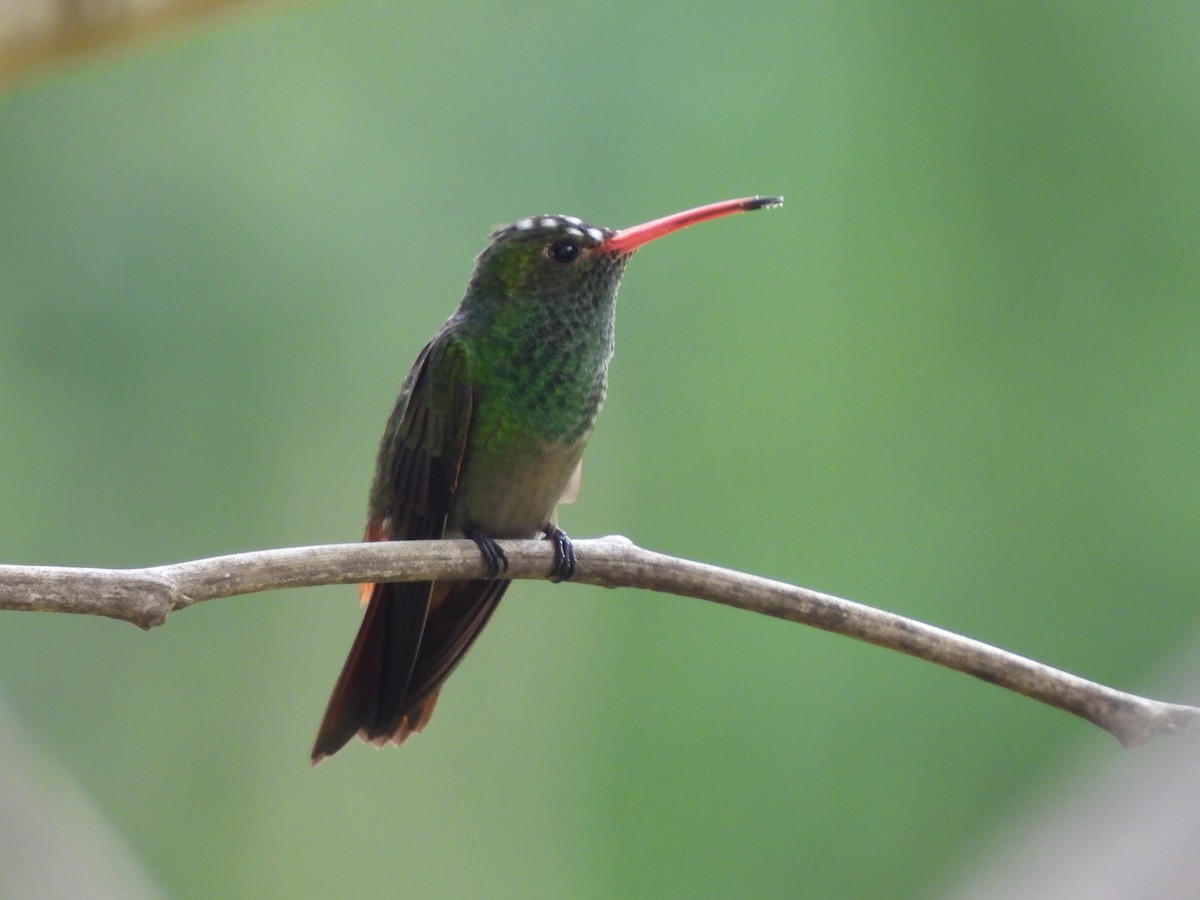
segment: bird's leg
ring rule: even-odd
[[[554,563],[550,575],[550,580],[555,584],[571,578],[575,572],[576,564],[576,557],[572,542],[568,535],[554,523],[548,523],[543,529],[546,539],[554,541]]]
[[[508,569],[508,561],[505,553],[495,540],[473,525],[470,525],[464,529],[464,536],[476,543],[486,565],[486,576],[487,580],[493,580]]]

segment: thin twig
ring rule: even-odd
[[[573,581],[601,586],[639,588],[701,599],[804,624],[899,651],[974,676],[1091,721],[1130,747],[1158,735],[1200,727],[1200,708],[1162,702],[1122,692],[991,646],[896,614],[804,588],[641,549],[622,536],[575,541],[577,566]],[[202,601],[275,589],[372,581],[406,581],[484,577],[484,564],[473,542],[446,540],[327,545],[251,552],[155,567],[123,570],[0,565],[0,609],[44,611],[106,616],[149,628],[163,623],[169,613]],[[501,541],[510,562],[506,578],[546,578],[553,564],[553,547],[546,541]]]

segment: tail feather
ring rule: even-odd
[[[403,744],[406,739],[413,734],[421,732],[427,725],[431,718],[441,691],[436,691],[418,703],[416,707],[409,713],[402,717],[399,725],[394,732],[389,735],[380,735],[376,737],[370,737],[364,730],[360,730],[359,737],[366,742],[381,748],[390,742],[398,746]]]
[[[333,690],[312,751],[313,764],[338,751],[360,730],[369,741],[382,735],[386,739],[395,729],[403,714],[403,704],[418,655],[429,607],[432,584],[428,582],[376,584],[356,638]]]
[[[431,719],[441,686],[458,665],[492,615],[510,582],[506,580],[376,584],[357,636],[332,695],[311,754],[314,765],[343,747],[355,734],[379,747],[389,742],[400,744],[410,735],[423,729]]]

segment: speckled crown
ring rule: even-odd
[[[495,229],[492,234],[492,240],[521,234],[544,233],[558,233],[579,239],[589,246],[599,245],[615,232],[611,230],[593,226],[578,217],[561,215],[543,215],[523,218],[509,225]]]

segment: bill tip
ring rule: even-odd
[[[755,196],[747,206],[747,210],[768,209],[776,208],[782,206],[784,202],[784,197],[780,196],[759,197]]]

